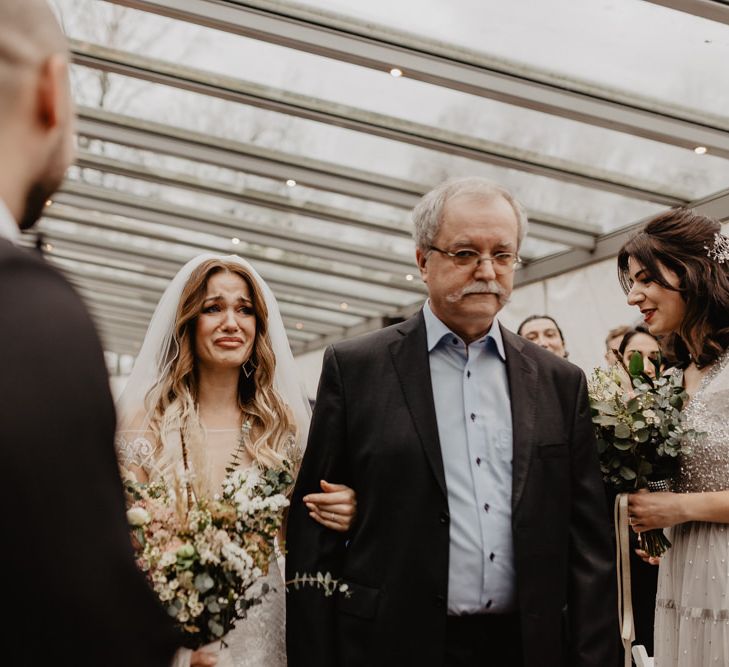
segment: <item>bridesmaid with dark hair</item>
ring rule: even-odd
[[[677,475],[671,492],[638,493],[630,495],[629,514],[634,532],[665,528],[673,545],[660,561],[655,624],[655,667],[705,667],[729,664],[729,429],[726,418],[729,408],[729,239],[721,234],[721,223],[687,209],[675,209],[655,217],[623,247],[618,258],[619,278],[631,304],[640,309],[650,334],[661,337],[662,348],[675,358],[690,400],[683,413],[691,435],[686,437]]]

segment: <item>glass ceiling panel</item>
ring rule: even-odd
[[[88,141],[82,138],[80,147],[85,151],[153,169],[169,171],[209,181],[224,187],[235,188],[240,194],[249,189],[281,196],[299,204],[319,204],[344,211],[354,210],[364,218],[399,228],[409,225],[410,211],[404,209],[377,202],[311,188],[301,184],[287,183],[201,162],[97,140]]]
[[[360,19],[449,44],[601,85],[619,89],[724,116],[729,105],[729,87],[716,85],[725,78],[725,65],[729,60],[729,26],[640,0],[550,0],[546,2],[487,0],[419,0],[416,12],[410,3],[382,0],[354,3],[349,0],[297,0],[299,4]]]
[[[409,238],[380,233],[334,222],[325,221],[256,206],[251,206],[242,202],[206,195],[192,190],[166,186],[113,174],[104,174],[96,170],[75,168],[69,172],[70,181],[101,186],[107,189],[184,207],[200,212],[202,221],[206,213],[225,217],[233,226],[238,219],[242,225],[257,224],[261,233],[268,229],[278,233],[285,231],[291,232],[291,239],[296,240],[301,235],[311,239],[330,240],[335,239],[355,249],[368,250],[375,249],[383,254],[383,259],[391,259],[408,266],[414,263],[414,242]],[[231,240],[232,232],[223,237],[223,243],[231,248],[238,243]],[[276,247],[276,241],[272,238],[271,245]],[[240,230],[243,237],[246,231]],[[180,230],[181,235],[186,231]]]
[[[257,145],[305,157],[401,179],[433,185],[451,175],[481,175],[506,185],[524,202],[528,209],[585,221],[604,230],[609,230],[661,210],[663,206],[548,178],[413,146],[394,141],[228,102],[145,82],[133,82],[134,92],[120,108],[106,108],[139,118],[239,142],[252,140]],[[79,103],[90,104],[96,99],[96,93],[83,86],[78,92]],[[109,87],[126,85],[127,77],[109,75]],[[265,128],[264,132],[256,133],[255,127]]]
[[[395,79],[383,73],[158,16],[112,6],[92,0],[79,3],[97,17],[95,22],[79,19],[78,7],[69,8],[66,0],[60,0],[71,36],[198,68],[322,98],[335,103],[354,106],[529,151],[628,174],[633,177],[672,186],[692,199],[711,194],[728,181],[729,165],[728,161],[680,148],[485,99],[403,78]],[[473,23],[471,16],[504,16],[506,33],[519,27],[506,19],[520,19],[524,24],[517,34],[525,34],[527,12],[510,9],[522,3],[508,3],[510,10],[491,2],[483,6],[460,0],[464,9],[471,13],[467,22],[452,3],[433,5],[432,17],[447,14],[445,24],[460,20],[464,29]],[[315,131],[290,119],[291,129],[274,123],[270,117],[260,116],[266,135],[300,129],[318,145],[323,141]],[[401,10],[377,2],[365,9],[368,19],[386,23]],[[524,54],[545,38],[541,30],[527,40],[506,40],[510,48],[527,46]],[[624,55],[628,48],[604,58],[590,72],[595,75]],[[117,108],[134,94],[107,92],[109,108]],[[631,0],[615,4],[613,14],[620,15],[621,6],[648,5],[648,12],[665,12],[669,10]],[[601,20],[605,3],[586,2],[595,20]],[[116,20],[123,27],[109,33],[97,24]],[[539,51],[535,63],[553,52],[563,53],[570,50],[560,47]],[[579,58],[572,57],[569,62],[584,63],[584,53],[594,58],[594,50],[586,45]],[[556,10],[566,12],[567,5],[562,1],[539,4]],[[676,81],[682,77],[657,76],[658,70],[652,72],[651,79]],[[88,83],[97,73],[87,71],[79,79]],[[642,69],[634,63],[622,69],[623,74]],[[344,9],[337,3],[316,3],[324,8]],[[372,163],[377,163],[377,150],[367,152]],[[685,92],[675,98],[687,105],[689,101]],[[123,85],[133,91],[139,82],[128,82]],[[450,35],[463,35],[467,30],[453,30]],[[241,136],[251,132],[239,124]],[[276,136],[260,136],[262,144]],[[577,12],[581,17],[586,10],[584,6]],[[705,103],[695,108],[706,111]],[[651,89],[643,85],[638,92]],[[479,27],[479,41],[484,38]],[[140,27],[132,32],[128,26]],[[603,23],[597,25],[606,33]]]
[[[202,195],[132,179],[74,167],[69,171],[70,181],[82,183],[103,184],[105,188],[170,203],[175,205],[186,204],[203,212],[207,210],[216,214],[230,214],[240,217],[248,222],[252,219],[247,207],[238,203],[233,204],[228,200],[220,200]],[[268,225],[286,228],[309,235],[314,234],[323,238],[336,238],[362,244],[370,249],[375,244],[382,251],[399,257],[404,265],[410,264],[409,274],[417,277],[417,271],[414,263],[415,247],[411,239],[388,236],[341,225],[291,216],[275,211],[262,209],[255,218]],[[244,252],[245,242],[238,239],[234,244],[228,236],[203,234],[179,228],[175,232],[181,241],[214,248],[218,251]],[[528,236],[521,250],[522,257],[532,260],[567,250],[569,246]],[[272,240],[271,244],[274,248],[276,243]],[[240,236],[245,239],[245,231]]]

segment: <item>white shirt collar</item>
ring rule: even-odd
[[[12,215],[2,199],[0,199],[0,238],[4,238],[17,245],[17,244],[20,239],[20,231],[18,226]]]

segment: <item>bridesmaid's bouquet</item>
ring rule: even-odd
[[[230,471],[224,482],[222,494],[212,499],[190,499],[186,502],[186,489],[171,489],[161,481],[145,484],[129,479],[125,480],[128,509],[127,513],[138,565],[146,574],[156,594],[185,637],[185,646],[195,649],[220,639],[232,629],[237,620],[245,617],[247,609],[261,601],[268,591],[267,585],[253,586],[267,571],[275,551],[275,538],[282,525],[284,508],[289,504],[285,494],[293,481],[289,466],[280,470],[254,468]]]
[[[689,432],[684,426],[682,411],[688,397],[683,387],[683,372],[677,369],[670,369],[662,374],[658,373],[660,364],[656,362],[656,378],[645,374],[642,355],[635,353],[627,367],[613,367],[607,370],[596,368],[588,382],[593,425],[595,429],[601,469],[604,479],[617,493],[634,492],[641,489],[668,490],[670,481],[677,473],[682,443]],[[643,547],[650,556],[660,556],[672,545],[661,529],[656,529],[640,534]]]

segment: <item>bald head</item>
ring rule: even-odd
[[[23,229],[32,225],[41,214],[45,201],[57,189],[73,156],[73,106],[69,88],[67,43],[57,20],[46,0],[0,0],[0,197]]]
[[[0,5],[0,114],[9,111],[21,84],[28,73],[55,54],[67,54],[67,45],[65,37],[54,14],[45,0],[1,0]]]

